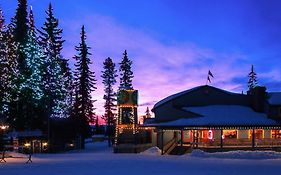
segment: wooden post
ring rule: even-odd
[[[181,142],[180,143],[182,148],[183,146],[183,129],[181,129]]]
[[[252,149],[256,148],[255,147],[255,129],[253,127],[252,132]]]
[[[161,155],[165,154],[164,153],[164,131],[162,128],[161,133]]]
[[[223,146],[223,129],[221,129],[220,132],[220,147],[222,150]]]

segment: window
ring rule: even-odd
[[[223,135],[225,139],[237,139],[237,130],[223,130]]]
[[[255,138],[258,139],[262,139],[263,137],[263,129],[255,129]],[[252,130],[250,130],[250,138],[252,138]]]
[[[271,135],[272,133],[272,138],[281,138],[281,130],[272,130]]]

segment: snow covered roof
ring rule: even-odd
[[[256,126],[275,125],[279,125],[275,120],[269,119],[265,113],[258,113],[254,111],[249,107],[236,105],[212,105],[208,106],[188,107],[184,107],[183,110],[192,112],[201,115],[201,117],[191,118],[181,118],[176,120],[163,123],[158,123],[157,126],[237,126]]]
[[[269,93],[269,99],[268,100],[269,104],[274,105],[281,105],[281,92],[273,92]]]
[[[231,92],[221,89],[211,86],[205,85],[201,86],[198,86],[191,89],[186,90],[172,95],[167,97],[162,100],[158,102],[154,105],[154,108],[156,108],[163,104],[175,99],[176,98],[191,92],[199,89],[203,87],[210,87],[221,91],[228,94],[236,94],[238,93]]]
[[[11,137],[38,137],[43,136],[43,134],[41,130],[33,130],[31,131],[13,131],[8,133],[7,135]]]

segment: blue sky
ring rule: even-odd
[[[98,90],[93,93],[93,97],[98,100],[96,103],[98,115],[103,113],[101,105],[105,102],[102,100],[103,88],[101,82],[100,73],[104,59],[110,56],[117,63],[121,61],[123,51],[127,48],[129,56],[134,62],[133,68],[135,74],[134,87],[140,91],[140,103],[144,105],[140,107],[139,114],[144,113],[146,106],[152,107],[154,103],[171,94],[196,86],[205,84],[209,68],[215,76],[211,85],[231,91],[239,92],[247,90],[247,76],[252,63],[257,73],[259,84],[267,87],[268,91],[281,91],[281,68],[280,64],[281,50],[281,1],[277,0],[192,0],[85,0],[81,1],[75,0],[29,0],[28,4],[33,6],[36,26],[41,27],[45,19],[45,12],[49,2],[52,2],[55,16],[59,19],[60,27],[64,29],[63,37],[66,41],[64,46],[63,55],[72,61],[72,57],[75,53],[74,47],[79,41],[80,28],[84,23],[88,37],[88,43],[91,48],[93,64],[92,68],[96,73],[98,80]],[[0,4],[8,21],[14,15],[17,4],[17,0],[0,0]]]

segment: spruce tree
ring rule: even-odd
[[[16,10],[16,15],[11,19],[12,24],[10,28],[11,29],[13,29],[13,38],[17,46],[16,54],[17,62],[16,60],[17,65],[18,75],[15,79],[14,84],[15,82],[15,87],[16,89],[14,90],[15,94],[13,94],[15,100],[11,102],[10,111],[11,115],[13,115],[14,119],[15,128],[18,129],[26,129],[25,120],[28,116],[29,115],[28,110],[28,104],[25,102],[28,101],[28,94],[25,90],[24,88],[21,88],[23,84],[27,79],[29,73],[28,71],[25,54],[23,52],[24,44],[25,46],[28,36],[28,31],[29,29],[28,24],[27,1],[25,0],[18,0],[18,6]]]
[[[58,56],[56,57],[61,57],[61,51],[63,47],[64,40],[62,38],[62,34],[63,30],[59,28],[59,22],[57,18],[56,19],[53,13],[53,9],[51,3],[50,3],[46,12],[47,16],[45,23],[44,21],[44,26],[39,30],[38,31],[40,35],[39,38],[40,43],[42,47],[46,47],[48,43],[48,42],[52,43],[52,48],[51,48],[54,55]]]
[[[115,101],[116,103],[116,94],[113,89],[113,87],[116,82],[117,73],[116,75],[117,70],[115,69],[115,65],[110,57],[108,57],[104,62],[102,74],[101,76],[103,79],[102,83],[104,84],[104,90],[105,94],[103,98],[104,98],[105,102],[104,109],[105,109],[105,113],[103,117],[107,124],[108,145],[110,147],[112,143],[110,137],[112,137],[114,133],[113,127],[115,124],[115,116],[116,106]]]
[[[26,42],[23,46],[21,52],[23,52],[25,56],[26,60],[27,75],[23,81],[20,87],[20,92],[25,92],[26,98],[26,104],[28,104],[26,109],[28,112],[28,118],[24,120],[27,124],[28,128],[34,129],[39,128],[37,129],[42,129],[43,125],[43,120],[41,112],[43,107],[41,101],[44,95],[44,87],[43,83],[44,69],[45,63],[43,57],[43,50],[39,44],[36,36],[33,16],[31,9],[30,14],[31,14],[29,24],[30,28],[29,29],[27,38]]]
[[[24,44],[27,37],[28,31],[28,21],[27,4],[27,0],[18,0],[18,6],[16,10],[16,14],[14,18],[14,24],[15,26],[14,31],[15,41],[22,45],[23,44]]]
[[[36,36],[36,29],[35,25],[33,12],[32,7],[33,6],[30,6],[29,17],[29,24],[28,22],[29,26],[28,24],[30,32],[34,35]]]
[[[249,74],[248,73],[249,80],[248,81],[248,85],[249,91],[250,91],[257,86],[258,82],[257,81],[257,75],[254,70],[254,66],[252,64],[251,69],[251,70]]]
[[[45,66],[45,73],[44,78],[45,90],[44,103],[45,101],[46,111],[47,117],[56,118],[67,118],[69,115],[69,111],[71,107],[71,75],[70,70],[68,66],[67,60],[62,57],[61,52],[64,40],[62,38],[62,29],[58,28],[58,19],[54,18],[53,9],[50,2],[47,12],[46,10],[47,17],[43,27],[38,31],[40,35],[39,38],[39,42],[42,47],[46,49],[44,52],[46,65]]]
[[[120,84],[119,89],[133,89],[132,80],[133,76],[134,78],[133,74],[131,66],[132,66],[132,62],[128,57],[126,49],[124,53],[123,52],[123,57],[121,63],[119,63],[120,65],[120,70],[119,68],[120,76]]]
[[[93,110],[93,102],[91,94],[96,88],[95,86],[96,82],[95,75],[93,71],[91,71],[89,67],[91,63],[89,56],[92,54],[89,51],[90,47],[87,46],[86,41],[86,36],[84,26],[82,26],[81,37],[81,42],[75,48],[78,54],[73,57],[76,61],[74,75],[74,85],[75,95],[74,110],[72,114],[73,119],[76,125],[76,130],[77,134],[81,136],[81,145],[80,145],[83,150],[84,146],[84,141],[85,137],[89,136],[90,130],[89,126],[89,122],[93,122],[94,113]]]
[[[6,54],[8,62],[8,73],[7,82],[8,86],[7,89],[7,93],[5,97],[5,101],[8,106],[8,112],[7,119],[8,121],[11,126],[16,127],[15,122],[17,122],[17,116],[19,115],[18,111],[18,106],[19,96],[18,98],[19,92],[19,85],[18,81],[20,76],[18,68],[18,55],[17,53],[18,49],[18,45],[15,41],[14,34],[14,27],[12,23],[7,26],[6,37]]]
[[[119,63],[120,67],[119,69],[120,77],[120,83],[119,90],[129,90],[133,89],[132,80],[133,76],[132,67],[132,62],[128,57],[126,49],[123,54],[123,57],[121,63]],[[122,123],[127,123],[127,124],[131,123],[132,125],[133,121],[134,115],[133,116],[134,110],[133,112],[131,108],[123,108],[122,113]]]
[[[150,111],[148,106],[145,112],[145,118],[151,118],[151,116]]]
[[[8,80],[9,73],[8,70],[8,62],[6,46],[5,30],[3,12],[2,14],[2,9],[0,9],[0,76],[1,74],[0,79],[0,122],[2,117],[3,119],[6,111],[5,97],[7,92]]]

